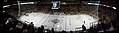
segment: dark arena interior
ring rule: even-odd
[[[27,0],[23,1],[15,0],[4,0],[3,6],[3,10],[4,11],[0,12],[0,33],[113,33],[118,32],[119,28],[119,26],[117,20],[117,16],[116,9],[115,0],[94,0],[96,1],[92,0]]]

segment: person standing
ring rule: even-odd
[[[84,24],[82,26],[82,30],[85,31],[86,29],[85,25],[84,27],[85,22],[84,20]]]

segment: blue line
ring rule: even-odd
[[[47,17],[47,18],[42,24],[48,19],[50,15]]]
[[[45,16],[39,21],[41,22],[44,18]]]

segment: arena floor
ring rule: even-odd
[[[35,27],[40,27],[41,25],[44,25],[45,26],[45,29],[52,29],[52,28],[55,28],[55,31],[62,31],[62,30],[69,31],[72,30],[72,31],[76,31],[76,30],[82,30],[82,28],[81,28],[83,24],[86,26],[86,29],[89,29],[91,27],[91,23],[94,23],[97,24],[96,20],[97,21],[97,20],[92,17],[90,15],[86,15],[86,14],[79,14],[79,15],[50,15],[50,14],[43,14],[43,13],[39,13],[37,12],[37,13],[34,13],[34,12],[33,13],[26,13],[27,15],[22,15],[18,20],[22,21],[23,23],[26,23],[29,24],[30,22],[33,22],[33,23]],[[53,20],[57,19],[57,21],[56,21],[57,23],[54,24],[53,22]],[[84,24],[84,21],[85,21],[85,24]],[[96,22],[96,23],[95,22]]]

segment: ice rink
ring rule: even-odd
[[[44,25],[45,29],[48,29],[55,28],[55,31],[62,31],[63,30],[68,31],[73,30],[71,31],[82,30],[82,28],[81,28],[83,24],[86,26],[86,29],[89,29],[91,25],[91,23],[96,22],[95,24],[97,24],[97,22],[95,21],[98,21],[89,15],[82,14],[76,15],[55,15],[45,14],[38,12],[37,13],[33,12],[34,13],[27,13],[27,15],[22,15],[18,20],[22,21],[24,23],[30,24],[28,23],[33,22],[35,27],[41,27],[39,26]],[[57,23],[55,25],[53,22],[54,19],[57,19]],[[85,20],[85,25],[84,23]],[[78,29],[77,30],[77,28],[78,28]]]

